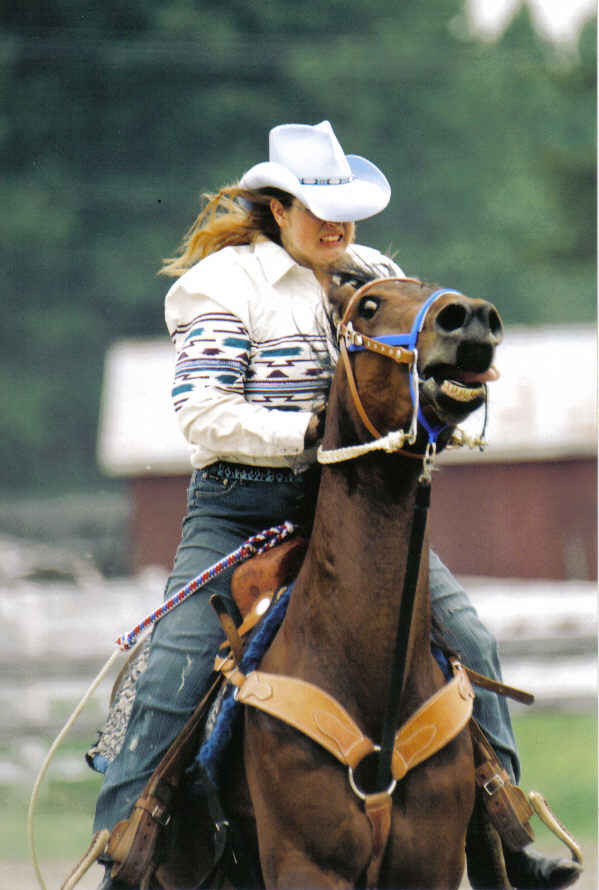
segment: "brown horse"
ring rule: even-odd
[[[415,441],[392,453],[376,450],[323,466],[312,536],[282,625],[261,663],[260,671],[297,678],[317,686],[336,699],[367,737],[380,741],[389,687],[413,509],[428,434],[420,423]],[[227,811],[243,831],[245,847],[258,856],[264,885],[269,888],[348,888],[365,886],[377,839],[362,802],[349,784],[347,772],[327,750],[291,726],[255,708],[245,708],[242,755],[229,770],[228,786],[223,793]],[[457,889],[464,869],[465,834],[474,804],[474,766],[469,732],[461,730],[448,744],[405,774],[393,792],[390,825],[378,871],[378,888]],[[491,303],[443,290],[427,309],[417,341],[418,383],[421,421],[436,432],[439,450],[447,443],[456,425],[483,403],[496,346],[502,338],[501,320]],[[359,350],[338,363],[330,395],[322,447],[325,453],[373,441],[373,436],[409,428],[414,410],[407,357],[392,361],[383,350]],[[358,290],[350,283],[334,289],[330,300],[355,342],[409,332],[423,304],[436,289],[415,280],[378,280]],[[425,545],[418,575],[398,718],[398,727],[447,683],[430,649],[431,622],[428,589],[428,557]]]

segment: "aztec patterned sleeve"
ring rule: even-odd
[[[232,460],[251,464],[286,465],[290,463],[289,458],[303,453],[305,432],[311,413],[308,404],[302,405],[303,410],[284,411],[284,399],[267,407],[252,400],[248,382],[256,373],[252,362],[257,351],[246,325],[240,318],[209,297],[193,299],[196,314],[186,320],[191,312],[184,313],[171,333],[177,354],[172,399],[179,423],[185,437],[192,447],[192,462],[194,466],[204,466],[216,460]]]

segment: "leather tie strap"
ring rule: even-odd
[[[532,705],[535,699],[533,694],[505,684],[492,679],[478,673],[467,666],[463,666],[471,682],[475,685],[494,692],[505,697],[508,697],[526,705]]]
[[[370,823],[372,834],[372,852],[366,875],[366,886],[368,890],[377,886],[383,859],[388,841],[391,825],[392,799],[391,795],[384,791],[365,796],[364,802],[365,813]]]
[[[533,810],[523,791],[512,783],[506,771],[499,761],[495,752],[477,722],[473,719],[469,725],[474,745],[475,765],[475,781],[480,790],[482,803],[491,821],[508,847],[513,850],[521,850],[534,840],[534,833],[529,823]]]

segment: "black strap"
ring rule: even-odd
[[[209,779],[200,763],[196,761],[193,769],[195,792],[201,794],[207,806],[209,814],[214,826],[213,841],[214,845],[213,862],[196,885],[195,890],[213,890],[227,886],[240,887],[257,887],[262,885],[261,875],[247,848],[247,843],[235,821],[229,818],[223,808],[219,789]]]
[[[419,480],[416,493],[409,547],[397,630],[388,701],[384,721],[377,767],[376,788],[381,791],[389,787],[392,780],[392,758],[403,684],[415,595],[420,565],[428,511],[430,504],[430,483],[425,480]]]

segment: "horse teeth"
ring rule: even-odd
[[[465,402],[471,401],[480,395],[481,386],[470,388],[446,379],[441,385],[441,391],[446,395],[456,401]]]

